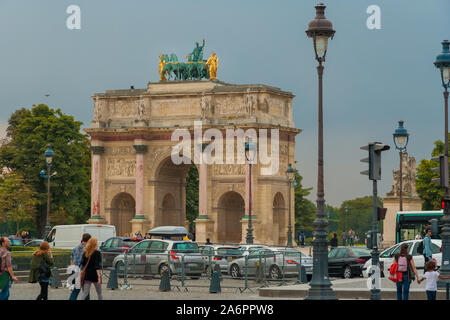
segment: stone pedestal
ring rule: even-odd
[[[140,231],[143,236],[144,236],[146,232],[148,232],[151,228],[151,221],[147,219],[143,216],[135,216],[135,218],[131,220],[132,228],[132,232],[133,234],[139,231]]]
[[[395,237],[396,231],[396,218],[399,211],[399,197],[391,197],[383,199],[383,207],[387,209],[386,216],[383,222],[383,246],[387,247],[391,246],[397,242]],[[403,211],[421,211],[423,202],[420,198],[415,198],[403,197]]]
[[[89,224],[108,224],[106,219],[102,216],[93,216],[86,222]]]
[[[208,217],[206,216],[200,216],[194,221],[195,223],[196,237],[196,242],[201,243],[205,243],[207,238],[210,238],[211,242],[215,243],[216,239],[214,239],[212,227],[214,222]]]

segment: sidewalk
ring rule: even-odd
[[[369,300],[371,293],[367,286],[367,278],[356,278],[354,279],[346,279],[332,280],[332,289],[335,293],[338,299],[354,299]],[[263,288],[259,289],[259,293],[260,297],[285,298],[295,298],[304,299],[307,295],[308,291],[310,287],[308,282],[308,284]],[[388,279],[381,278],[381,296],[382,300],[395,300],[397,299],[395,282],[394,283]],[[416,282],[412,282],[408,300],[426,300],[425,283],[423,281],[420,285]],[[437,300],[446,300],[446,294],[445,290],[438,290],[437,295]]]

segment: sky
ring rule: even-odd
[[[304,187],[315,187],[309,199],[315,202],[317,179],[317,75],[312,42],[305,34],[308,23],[315,15],[314,6],[320,1],[300,0],[150,0],[38,0],[0,0],[0,133],[4,128],[9,117],[16,109],[44,103],[73,116],[88,128],[93,117],[92,95],[112,89],[145,88],[149,81],[158,81],[158,54],[175,53],[180,57],[192,51],[196,41],[206,40],[204,56],[209,56],[212,50],[219,56],[218,79],[227,83],[244,84],[255,83],[271,85],[294,94],[293,111],[295,126],[304,131],[296,137],[296,166],[303,177]],[[444,105],[439,73],[432,63],[440,52],[442,39],[450,39],[450,0],[327,0],[325,13],[337,32],[329,44],[324,74],[324,149],[325,199],[328,204],[340,206],[342,201],[372,194],[372,185],[367,176],[360,175],[367,165],[359,161],[368,154],[359,148],[372,140],[390,144],[391,149],[382,155],[382,179],[379,183],[378,195],[384,197],[392,185],[392,170],[398,170],[399,156],[393,144],[392,135],[401,119],[410,134],[408,152],[418,160],[430,157],[434,141],[444,137]],[[81,30],[69,30],[65,22],[70,15],[66,11],[70,5],[79,5],[81,12]],[[381,29],[368,29],[366,22],[371,15],[365,12],[372,4],[380,7]]]

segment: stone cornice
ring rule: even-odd
[[[92,151],[94,155],[99,155],[103,153],[104,151],[104,147],[102,146],[91,146],[90,148]]]

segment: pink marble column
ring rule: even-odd
[[[135,184],[136,186],[136,196],[135,219],[144,219],[144,154],[147,150],[147,146],[143,145],[134,145],[136,152],[136,180]]]
[[[100,219],[101,215],[100,204],[100,167],[101,155],[105,149],[100,146],[90,146],[93,153],[92,160],[92,167],[91,178],[92,182],[91,187],[91,218],[96,219]]]
[[[199,216],[202,217],[207,216],[207,165],[204,160],[203,160],[200,165],[199,176]]]
[[[245,215],[247,216],[249,215],[250,199],[250,183],[252,183],[251,187],[252,193],[253,195],[254,191],[254,188],[253,181],[250,182],[250,166],[248,161],[246,159],[246,164],[245,162],[246,167],[245,186]],[[252,216],[254,211],[252,206]],[[252,167],[252,172],[253,170],[253,165]]]

